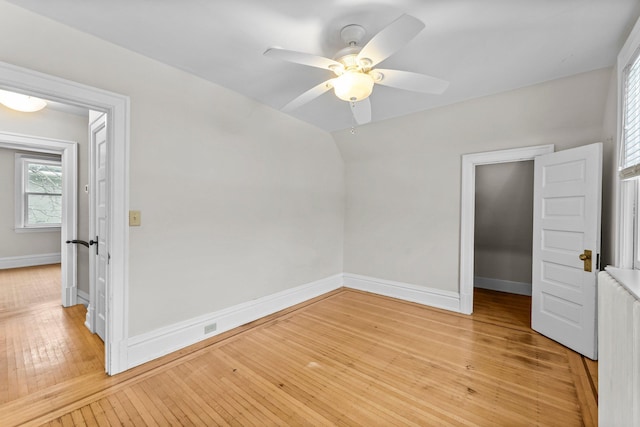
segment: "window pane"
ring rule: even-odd
[[[29,163],[28,166],[27,192],[58,194],[62,193],[62,166],[33,163]]]
[[[621,167],[623,170],[622,176],[625,178],[637,175],[640,171],[636,169],[636,165],[640,165],[640,55],[636,55],[631,64],[625,69],[623,122],[622,135],[622,162]]]
[[[59,195],[37,195],[29,194],[27,197],[27,225],[61,224],[61,215],[62,197]]]

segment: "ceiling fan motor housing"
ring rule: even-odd
[[[344,26],[340,34],[343,41],[347,46],[336,53],[334,59],[344,65],[345,70],[356,69],[366,72],[370,69],[371,61],[367,58],[356,58],[362,49],[361,42],[366,34],[366,30],[362,26],[355,24]]]
[[[343,27],[340,33],[341,38],[344,43],[349,46],[356,45],[360,45],[360,43],[363,39],[367,31],[362,26],[355,24],[351,24]]]

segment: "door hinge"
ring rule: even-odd
[[[110,259],[111,257],[109,252],[107,255],[107,264],[110,264]]]

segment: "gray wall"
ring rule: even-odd
[[[602,69],[499,94],[361,127],[353,136],[349,131],[335,132],[334,136],[345,162],[345,181],[347,196],[345,226],[344,267],[347,272],[457,292],[459,287],[459,260],[461,176],[461,158],[464,154],[553,143],[560,150],[601,141],[605,106],[609,89],[611,69]],[[605,156],[610,156],[614,143],[604,141]],[[611,163],[605,163],[604,175],[611,174]],[[375,97],[372,101],[375,115]]]
[[[19,256],[60,253],[61,240],[59,231],[35,232],[14,232],[15,222],[15,155],[18,151],[0,147],[0,258]],[[3,109],[0,105],[0,117]],[[4,130],[4,126],[0,125],[0,130]]]
[[[88,182],[88,117],[56,111],[49,108],[33,113],[16,112],[0,105],[0,131],[77,142],[79,147],[78,181],[79,185],[78,200],[78,239],[88,239],[88,198],[83,186]],[[0,257],[6,257],[60,252],[60,232],[45,232],[15,233],[14,228],[14,151],[0,148]],[[88,252],[82,247],[78,248],[78,289],[89,293],[89,281]]]
[[[130,146],[130,208],[141,211],[142,226],[130,228],[129,279],[129,334],[133,336],[314,281],[342,272],[342,246],[344,203],[343,161],[330,135],[311,126],[224,88],[4,2],[0,2],[0,57],[3,61],[129,96],[131,101]]]
[[[476,170],[474,276],[485,278],[519,282],[530,284],[532,271],[533,198],[533,161],[526,161],[477,166]]]

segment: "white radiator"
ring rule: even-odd
[[[624,288],[607,272],[600,272],[598,278],[598,348],[599,358],[598,365],[599,427],[635,427],[640,426],[640,302]]]

